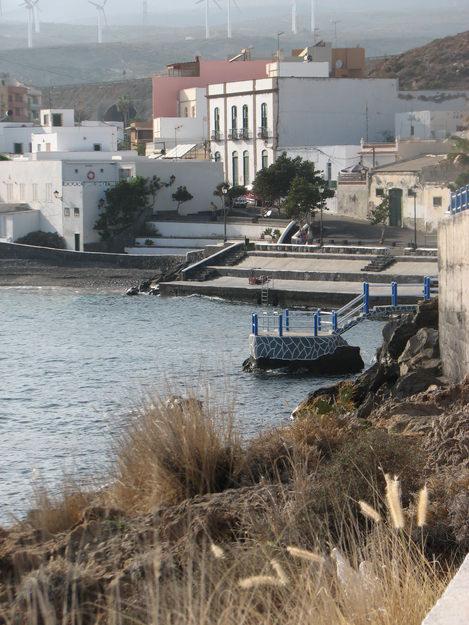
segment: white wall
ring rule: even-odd
[[[194,196],[193,200],[183,204],[180,208],[180,215],[187,215],[211,210],[211,203],[217,200],[213,193],[217,185],[224,180],[222,164],[206,161],[177,159],[153,160],[142,158],[137,160],[135,166],[137,175],[148,177],[157,176],[163,181],[167,182],[173,174],[176,178],[172,187],[162,189],[158,195],[155,207],[155,212],[162,211],[173,211],[177,209],[177,203],[172,200],[172,195],[179,186],[186,186],[189,192]]]
[[[328,78],[330,74],[330,66],[329,62],[303,62],[299,61],[287,62],[277,62],[267,65],[267,74],[270,78],[279,77],[305,77]]]
[[[194,118],[188,117],[167,117],[154,119],[154,137],[156,141],[165,141],[168,147],[173,147],[176,139],[178,144],[189,142],[198,143],[204,140],[206,132],[206,123],[203,116]]]
[[[10,242],[14,242],[19,238],[23,237],[31,232],[39,230],[40,222],[40,212],[31,210],[30,211],[26,211],[14,213],[0,214],[0,239],[4,239]]]
[[[414,137],[418,139],[445,139],[464,127],[469,125],[469,112],[465,113],[461,111],[431,111],[415,111],[397,114],[395,120],[395,135],[404,139]]]
[[[362,138],[366,138],[370,141],[382,141],[386,133],[394,135],[394,118],[397,108],[397,95],[398,81],[393,79],[359,79],[333,78],[327,79],[305,78],[279,78],[279,145],[308,145],[315,146],[341,144],[352,145],[360,143]]]
[[[8,125],[0,124],[0,153],[10,154],[14,154],[14,143],[21,143],[23,146],[23,153],[25,154],[30,152],[30,147],[33,133],[42,131],[40,127],[34,127],[28,124],[16,125]]]
[[[94,145],[99,144],[103,152],[112,152],[117,151],[118,139],[118,129],[113,126],[78,126],[74,127],[55,128],[51,133],[34,134],[32,138],[32,152],[35,153],[40,151],[69,152],[90,152],[94,151]],[[50,149],[46,148],[49,144]]]
[[[210,237],[223,238],[224,230],[224,223],[212,222],[201,223],[158,221],[156,220],[151,222],[156,226],[163,237]],[[249,223],[239,224],[227,223],[227,238],[242,239],[247,236],[250,240],[258,240],[268,226],[265,224],[251,224]],[[275,224],[274,229],[278,227]]]

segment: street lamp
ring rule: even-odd
[[[227,216],[226,201],[226,197],[228,193],[228,188],[225,184],[222,189],[223,199],[223,205],[224,225],[224,243],[228,242],[227,241]]]
[[[417,248],[417,187],[413,187],[408,190],[408,196],[414,198],[414,241],[413,246],[414,244],[414,250],[418,249]]]

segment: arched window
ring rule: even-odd
[[[269,165],[268,158],[268,151],[263,149],[261,157],[262,161],[262,169],[267,169]]]
[[[243,184],[244,186],[248,186],[250,182],[250,177],[249,166],[250,164],[249,153],[248,151],[244,151],[243,156]]]
[[[220,110],[217,106],[214,110],[214,131],[216,135],[219,135],[220,129]]]
[[[243,105],[242,114],[243,112],[243,130],[247,131],[249,128],[249,110],[248,105]]]
[[[236,106],[232,106],[231,111],[231,126],[232,130],[237,130],[237,108]]]
[[[262,103],[261,106],[261,128],[266,131],[267,131],[268,125],[268,108],[266,103]]]
[[[221,160],[221,155],[219,151],[217,151],[216,153],[215,151],[214,158],[215,162],[220,162]]]
[[[232,153],[232,185],[236,187],[239,183],[239,171],[238,154],[237,150]]]

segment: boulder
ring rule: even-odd
[[[383,332],[384,343],[380,353],[380,361],[397,360],[404,350],[409,340],[417,331],[417,327],[414,322],[410,317],[406,316],[403,320],[392,321],[384,327]]]
[[[438,299],[433,299],[429,302],[425,302],[420,304],[417,312],[414,317],[414,322],[417,328],[429,328],[438,329]]]
[[[439,346],[439,335],[438,331],[432,328],[420,328],[414,336],[410,337],[405,348],[398,359],[399,364],[401,364],[411,360],[424,354],[426,358],[439,358],[440,353]]]
[[[419,369],[424,370],[436,376],[442,375],[442,361],[438,358],[432,358],[426,355],[417,356],[412,359],[405,362],[400,365],[400,375],[404,376],[411,372]]]
[[[427,390],[431,385],[439,385],[440,381],[436,375],[423,369],[420,368],[415,371],[409,373],[398,380],[392,391],[394,396],[400,399],[414,395]]]

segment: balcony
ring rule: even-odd
[[[229,131],[228,136],[229,140],[234,141],[248,140],[251,138],[251,134],[249,130],[250,129],[231,129],[233,130]]]
[[[211,141],[218,142],[222,141],[223,139],[223,134],[219,131],[213,131],[211,135]]]
[[[258,139],[267,140],[271,138],[271,134],[266,126],[262,126],[258,128],[258,132],[257,135]]]

